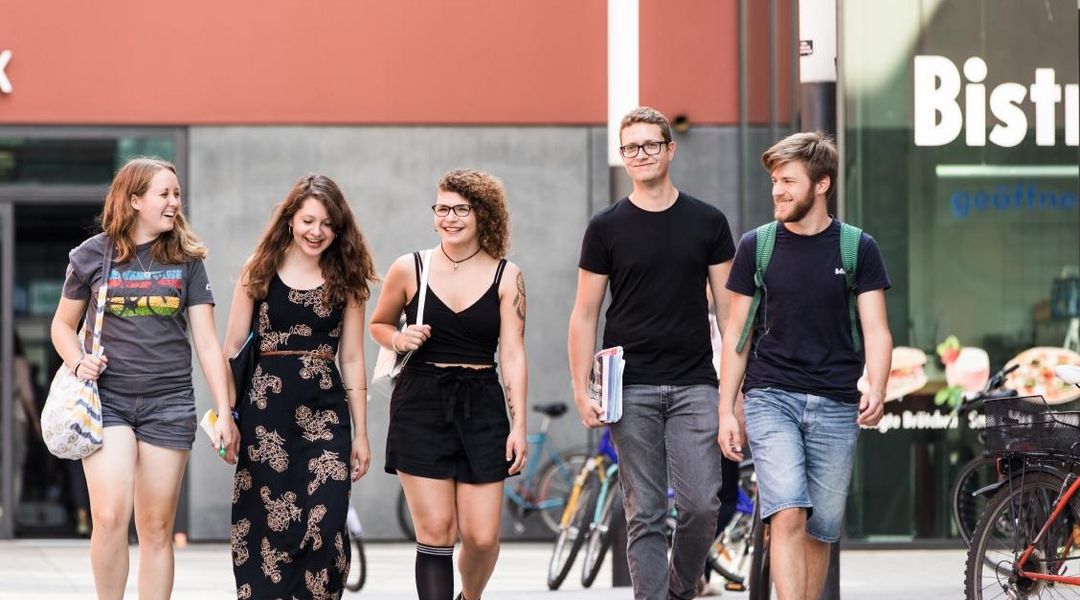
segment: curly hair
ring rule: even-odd
[[[477,216],[478,236],[481,248],[494,258],[502,258],[506,256],[510,243],[510,217],[505,189],[501,181],[493,175],[474,169],[454,169],[444,174],[437,185],[440,191],[456,193],[469,202]]]
[[[115,262],[125,263],[135,258],[136,246],[134,234],[138,213],[132,205],[131,198],[145,195],[153,179],[161,170],[170,170],[175,176],[177,168],[169,162],[155,157],[137,157],[129,160],[119,169],[111,184],[105,200],[103,211],[99,218],[102,229],[116,245]],[[204,259],[207,255],[207,250],[192,231],[181,210],[175,216],[172,230],[161,233],[153,242],[151,248],[151,258],[161,264],[180,264],[195,259]]]
[[[306,175],[298,180],[284,200],[275,208],[271,221],[247,267],[246,291],[252,299],[258,300],[267,297],[270,281],[280,266],[286,251],[294,241],[289,223],[309,197],[321,202],[327,211],[335,238],[319,257],[319,265],[325,279],[324,298],[332,306],[344,306],[349,299],[358,304],[366,301],[370,296],[370,287],[378,278],[370,251],[340,188],[328,177],[321,175]]]

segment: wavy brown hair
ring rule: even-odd
[[[160,171],[166,169],[176,174],[176,168],[170,162],[154,157],[138,157],[130,160],[121,167],[115,176],[108,191],[100,221],[102,229],[116,245],[115,263],[126,263],[134,258],[136,249],[134,234],[138,213],[132,205],[131,198],[144,195],[149,188],[153,178]],[[204,259],[207,255],[207,250],[192,231],[182,211],[178,211],[171,231],[164,232],[153,241],[151,248],[151,258],[161,264],[180,264],[195,259]]]
[[[438,184],[438,190],[460,194],[471,205],[477,216],[478,236],[481,248],[494,258],[502,258],[506,256],[510,243],[510,217],[505,189],[501,181],[493,175],[473,169],[455,169],[444,174]]]
[[[787,163],[797,161],[803,163],[811,181],[815,184],[827,176],[831,179],[829,188],[825,193],[827,198],[835,187],[838,169],[838,152],[834,141],[829,135],[819,131],[794,133],[776,143],[762,154],[761,161],[764,168],[770,174],[777,168]]]
[[[270,280],[276,273],[293,239],[290,227],[290,221],[309,197],[322,203],[328,213],[335,238],[319,257],[319,265],[326,282],[323,288],[325,301],[334,306],[343,306],[350,300],[358,304],[366,301],[370,295],[370,285],[378,280],[371,254],[344,195],[336,183],[326,176],[310,174],[300,178],[286,197],[274,210],[270,223],[246,268],[246,291],[251,298],[258,300],[267,297]]]

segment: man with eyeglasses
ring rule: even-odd
[[[620,475],[627,518],[628,560],[636,599],[693,598],[713,536],[718,512],[722,457],[717,444],[718,379],[712,361],[707,299],[702,289],[708,285],[717,301],[717,318],[722,325],[727,317],[725,284],[735,250],[727,220],[719,209],[674,188],[668,172],[676,151],[667,119],[653,108],[641,107],[624,116],[620,126],[621,154],[634,189],[631,194],[596,214],[590,221],[582,245],[577,293],[569,328],[569,358],[575,401],[584,426],[600,427],[601,407],[589,398],[588,389],[600,309],[610,284],[611,297],[603,337],[603,347],[623,346],[625,362],[622,418],[610,427],[620,458]],[[679,516],[669,563],[665,533],[669,481],[674,490]]]

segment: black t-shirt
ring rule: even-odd
[[[623,346],[626,363],[624,384],[676,385],[717,384],[716,373],[713,368],[706,291],[709,266],[726,262],[734,256],[734,246],[727,220],[720,210],[681,191],[674,204],[662,212],[645,211],[624,198],[595,215],[590,222],[584,236],[579,267],[594,273],[608,275],[612,299],[607,311],[603,347]]]
[[[857,402],[860,397],[856,384],[863,371],[864,353],[855,351],[852,339],[846,282],[840,251],[840,222],[834,219],[830,226],[816,235],[804,236],[792,233],[779,223],[773,252],[764,279],[767,288],[757,312],[743,390],[770,387],[822,396],[846,402]],[[856,294],[891,287],[878,245],[872,237],[863,232],[859,245],[856,275]],[[733,292],[753,296],[757,238],[756,230],[745,234],[740,241],[727,286]]]

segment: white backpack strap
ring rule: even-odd
[[[428,284],[428,280],[433,249],[422,251],[421,258],[420,285],[418,289],[418,305],[416,317],[416,325],[423,325],[424,314]]]

